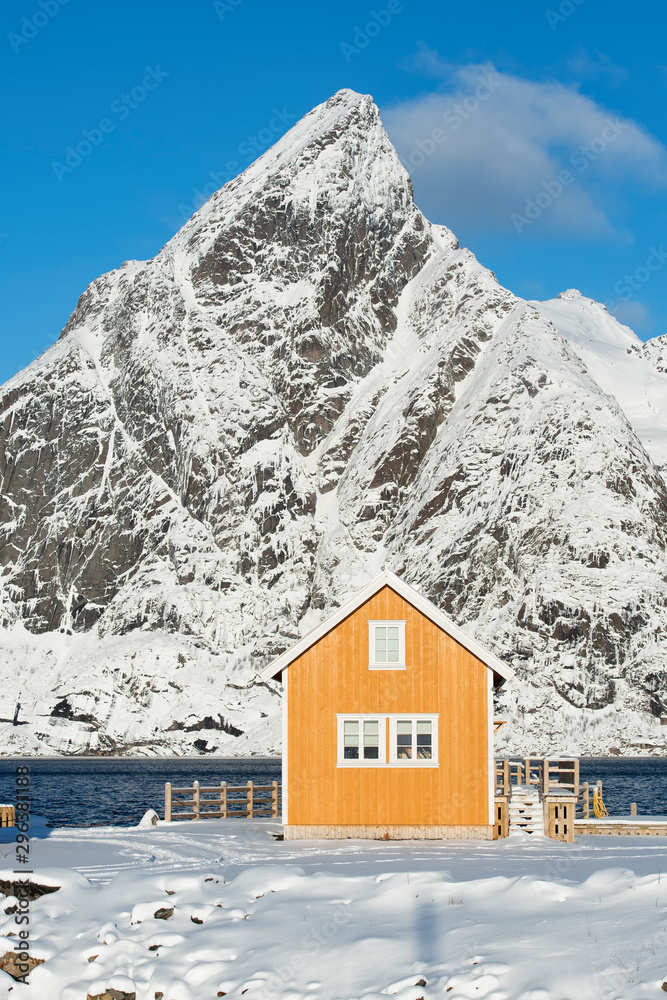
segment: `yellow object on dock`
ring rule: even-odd
[[[601,783],[598,783],[594,791],[593,802],[594,816],[598,819],[605,818],[609,816],[608,812],[604,804],[602,797],[602,792]]]

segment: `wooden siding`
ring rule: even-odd
[[[288,670],[287,727],[287,824],[302,827],[423,826],[491,827],[489,780],[488,668],[390,588],[386,586],[292,663]],[[370,766],[337,767],[337,714],[438,714],[438,767]],[[405,620],[406,670],[368,670],[368,620]]]
[[[408,839],[412,840],[433,839],[464,840],[470,839],[483,840],[493,839],[493,826],[397,826],[393,825],[373,826],[297,826],[287,825],[285,829],[285,840],[310,839],[363,839],[386,840]]]

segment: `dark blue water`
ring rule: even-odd
[[[245,784],[249,779],[260,785],[281,779],[281,760],[276,758],[105,758],[90,759],[74,758],[16,760],[0,758],[0,802],[14,802],[14,777],[17,764],[27,764],[30,768],[31,813],[47,817],[51,825],[64,826],[102,824],[136,825],[147,808],[155,808],[163,817],[165,781],[171,781],[172,785],[187,787],[196,779],[203,785],[214,785],[224,780],[231,784]],[[667,815],[667,758],[581,758],[581,781],[602,781],[604,802],[611,814],[629,814],[631,802],[636,802],[639,814]]]
[[[168,780],[176,787],[188,787],[197,779],[201,785],[212,786],[224,781],[234,785],[245,784],[249,779],[262,786],[281,778],[281,762],[279,758],[104,758],[0,759],[0,802],[15,802],[15,775],[17,766],[26,765],[30,767],[30,806],[32,814],[46,817],[51,826],[68,826],[101,824],[136,825],[146,810],[153,807],[164,818],[164,785]]]
[[[667,815],[667,758],[580,758],[580,781],[594,783],[601,779],[603,788],[603,800],[610,814],[619,815],[629,815],[631,802],[636,802],[638,814]]]

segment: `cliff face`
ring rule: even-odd
[[[413,204],[411,186],[370,99],[345,90],[311,113],[238,178],[219,191],[151,262],[131,262],[94,282],[83,294],[58,343],[0,390],[2,687],[0,715],[10,719],[20,690],[24,727],[0,726],[7,748],[68,750],[145,748],[246,753],[279,748],[277,688],[256,683],[255,671],[388,564],[519,671],[503,697],[508,745],[520,750],[600,749],[659,734],[658,715],[667,714],[666,493],[665,345],[659,340],[645,346],[596,304],[571,292],[553,303],[526,303],[502,288],[446,228],[430,225]],[[644,397],[623,389],[628,364],[646,389]]]

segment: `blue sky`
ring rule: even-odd
[[[667,333],[667,127],[664,110],[667,93],[667,12],[661,0],[639,0],[630,7],[618,0],[480,0],[470,5],[432,0],[386,0],[324,4],[259,0],[114,0],[5,0],[0,13],[0,71],[3,77],[2,177],[0,215],[0,278],[2,285],[0,379],[4,381],[55,341],[86,284],[127,259],[152,257],[174,233],[202,197],[244,167],[306,112],[344,86],[373,95],[414,184],[417,203],[433,221],[444,223],[512,290],[525,297],[548,298],[571,286],[606,303],[643,338]],[[67,150],[82,143],[83,157]]]

